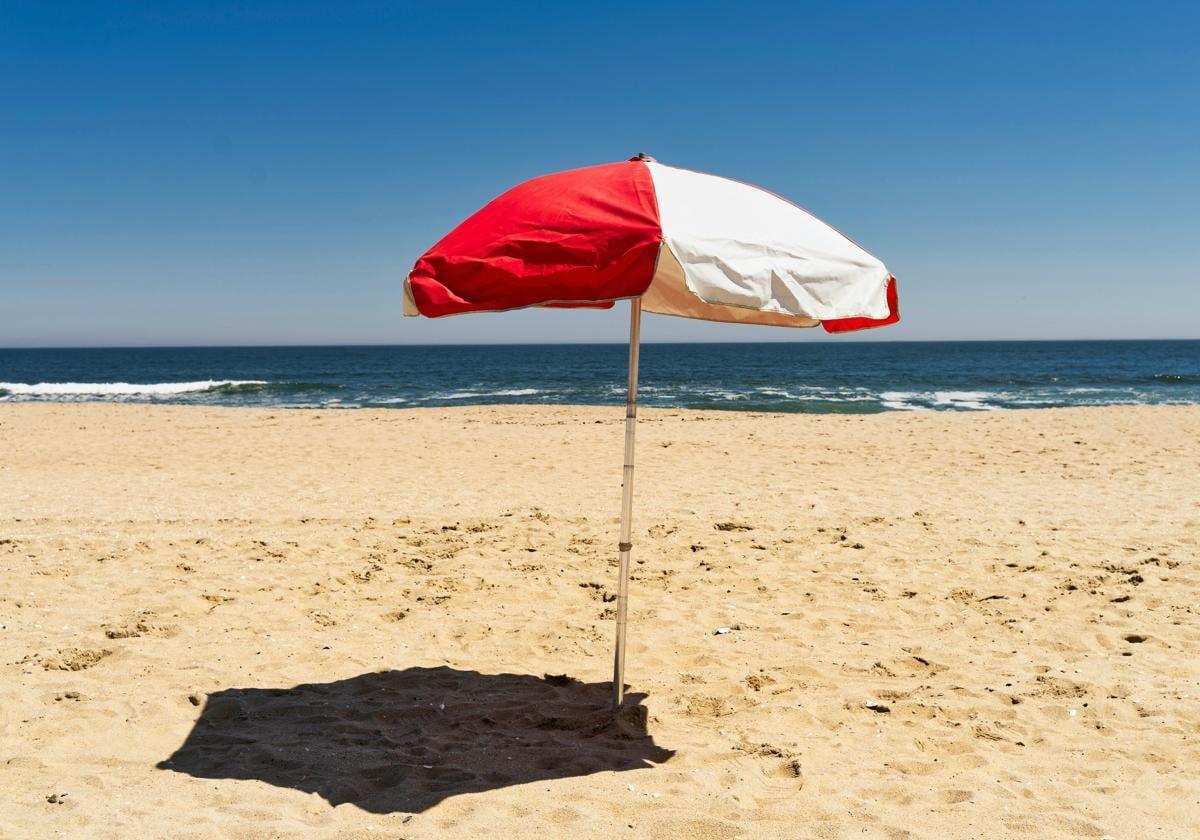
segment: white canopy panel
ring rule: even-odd
[[[887,290],[890,274],[884,264],[834,228],[795,205],[764,190],[729,179],[647,162],[655,187],[664,244],[655,276],[642,301],[648,311],[712,320],[814,327],[818,321],[861,317],[881,319],[889,317]]]

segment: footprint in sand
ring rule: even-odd
[[[803,780],[802,766],[799,757],[789,752],[765,744],[758,751],[762,755],[782,756],[783,760],[770,766],[769,770],[764,768],[764,775],[770,778]]]
[[[157,617],[153,611],[144,611],[136,617],[120,624],[109,624],[103,625],[106,638],[114,640],[147,636],[167,637],[176,635],[178,631],[174,626],[155,623],[151,620]]]
[[[41,661],[42,668],[48,671],[53,670],[76,671],[84,670],[93,666],[114,652],[109,649],[98,649],[69,648],[59,650],[56,655]]]
[[[754,691],[760,691],[765,687],[777,683],[774,678],[766,674],[751,674],[746,677],[744,681],[749,688]]]
[[[336,626],[338,622],[326,613],[316,610],[310,610],[307,615],[310,620],[319,627],[326,628]]]

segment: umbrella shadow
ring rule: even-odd
[[[194,727],[182,745],[156,767],[207,779],[255,780],[319,795],[335,806],[347,802],[374,813],[424,811],[448,797],[537,781],[644,768],[669,760],[675,753],[657,746],[646,732],[645,694],[628,694],[618,720],[611,715],[611,683],[586,684],[564,676],[489,674],[439,667],[370,673],[330,683],[303,684],[290,688],[232,688],[210,694]]]

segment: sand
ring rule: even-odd
[[[0,406],[0,835],[7,837],[921,837],[1194,837],[1200,834],[1200,407],[1127,407],[996,413],[811,416],[645,410],[640,424],[628,678],[631,708],[614,727],[605,711],[610,685],[622,408],[488,407],[402,411],[286,411],[90,405]]]

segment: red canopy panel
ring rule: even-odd
[[[502,194],[449,233],[420,258],[409,276],[412,297],[421,314],[432,317],[479,311],[498,311],[537,305],[609,305],[612,300],[641,295],[651,282],[662,239],[656,197],[649,171],[642,162],[626,161],[567,171],[529,180]]]
[[[888,280],[886,293],[889,312],[887,317],[880,319],[860,317],[837,319],[828,319],[821,322],[822,327],[830,333],[848,332],[885,326],[896,323],[900,320],[898,304],[898,295],[896,278],[892,275]]]

